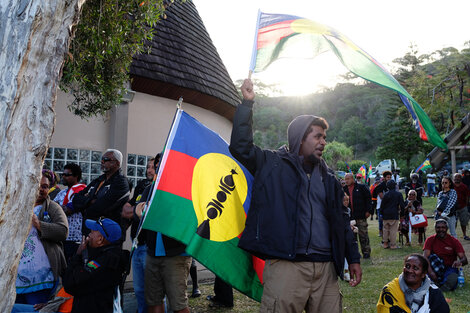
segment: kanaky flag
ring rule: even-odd
[[[181,110],[177,110],[176,116],[169,135],[152,194],[149,207],[144,217],[143,228],[162,233],[187,245],[186,252],[194,257],[215,274],[241,292],[260,302],[262,294],[262,273],[265,262],[238,248],[239,238],[245,227],[246,214],[250,205],[253,177],[241,164],[232,157],[228,149],[228,144],[218,135]]]
[[[366,169],[365,165],[363,165],[359,168],[358,173],[360,173],[364,179],[365,177],[366,179]]]
[[[396,91],[413,118],[415,127],[421,139],[429,142],[435,146],[447,150],[447,145],[434,127],[430,119],[421,107],[390,73],[377,61],[348,38],[336,30],[328,26],[297,16],[281,14],[272,14],[259,12],[251,61],[250,70],[254,72],[261,72],[276,60],[284,58],[303,59],[312,59],[324,52],[332,51],[349,71],[362,78],[390,89]],[[294,74],[298,69],[293,69]]]
[[[415,171],[415,173],[417,173],[421,170],[425,171],[427,169],[432,168],[432,164],[431,166],[429,158],[426,158],[425,162],[424,160],[423,162]]]

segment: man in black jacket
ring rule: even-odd
[[[383,248],[397,249],[396,238],[398,230],[399,214],[404,208],[404,204],[403,195],[399,192],[395,190],[396,184],[394,180],[389,180],[387,183],[387,188],[388,190],[385,194],[382,200],[381,207],[381,212],[383,219]]]
[[[343,187],[344,192],[349,196],[349,203],[348,205],[351,210],[351,220],[355,220],[358,228],[359,239],[364,260],[370,258],[371,249],[368,234],[368,225],[367,220],[373,211],[371,203],[371,195],[369,190],[366,185],[355,182],[354,177],[352,173],[346,173],[345,178],[346,186]]]
[[[101,168],[104,174],[94,180],[84,189],[74,196],[72,201],[73,207],[73,212],[82,212],[83,216],[83,220],[90,219],[96,220],[100,217],[106,217],[111,219],[121,225],[121,210],[124,204],[128,201],[130,193],[129,190],[129,185],[125,176],[121,174],[122,154],[119,150],[109,149],[103,155],[101,161]],[[86,235],[88,230],[83,226],[82,231]]]
[[[92,312],[109,313],[113,313],[113,303],[118,291],[118,287],[123,277],[128,260],[120,247],[121,231],[120,225],[108,218],[100,219],[98,221],[86,220],[85,224],[91,231],[88,237],[83,239],[82,242],[67,268],[63,278],[63,285],[67,293],[69,293],[74,296],[72,313],[88,313]]]
[[[252,122],[252,108],[255,96],[252,82],[246,79],[241,88],[244,100],[238,107],[234,119],[231,141],[229,149],[233,156],[245,166],[255,177],[252,194],[251,205],[247,218],[245,228],[239,242],[240,247],[266,260],[263,276],[264,290],[261,305],[261,312],[273,311],[282,312],[342,312],[341,298],[337,281],[337,275],[342,277],[345,256],[349,264],[351,276],[350,285],[355,287],[361,280],[362,272],[359,262],[360,258],[347,216],[342,207],[343,191],[333,172],[327,166],[321,157],[325,146],[326,130],[328,126],[325,119],[310,115],[302,115],[292,121],[288,129],[289,148],[283,147],[276,151],[263,150],[253,145]]]

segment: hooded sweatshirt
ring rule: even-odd
[[[304,162],[304,157],[299,155],[301,144],[305,133],[308,129],[313,121],[319,117],[311,115],[301,115],[294,119],[288,127],[287,134],[288,132],[289,153],[302,175],[302,180],[299,195],[299,206],[296,257],[298,260],[309,259],[315,261],[328,261],[331,256],[331,246],[329,238],[329,225],[326,216],[326,197],[321,170],[320,160],[313,156],[306,162]]]

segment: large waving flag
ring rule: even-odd
[[[427,159],[415,170],[415,173],[418,173],[420,170],[425,171],[427,169],[432,168],[432,164],[431,166],[429,158],[425,158]]]
[[[187,245],[186,251],[221,278],[243,293],[256,300],[260,301],[262,293],[262,271],[265,263],[238,247],[239,238],[245,226],[246,214],[250,205],[253,176],[231,156],[226,142],[217,134],[210,130],[183,111],[178,109],[164,152],[148,211],[145,214],[142,227],[159,232],[182,242]]]
[[[263,71],[274,61],[281,58],[313,58],[326,51],[333,51],[345,67],[357,76],[396,91],[413,118],[415,127],[419,133],[421,139],[443,149],[447,150],[447,146],[422,108],[386,69],[377,61],[342,34],[330,27],[297,16],[278,14],[259,13],[250,67],[250,71],[257,72]]]

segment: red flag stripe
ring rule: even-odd
[[[181,152],[170,150],[165,166],[165,168],[159,182],[158,189],[164,191],[168,192],[187,199],[192,200],[191,191],[193,172],[196,162],[197,164],[198,159]]]

